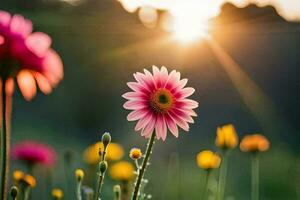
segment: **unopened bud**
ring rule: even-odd
[[[106,172],[108,165],[106,161],[101,161],[99,165],[99,167],[101,174],[104,174]]]
[[[10,196],[11,194],[12,199],[16,199],[18,194],[18,188],[16,186],[12,186],[10,192]]]
[[[105,149],[110,142],[111,142],[111,138],[110,133],[106,132],[102,135],[102,142],[104,146]]]
[[[115,195],[115,199],[117,200],[121,199],[121,189],[120,185],[115,185],[113,188],[114,193]]]

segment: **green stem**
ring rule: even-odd
[[[82,199],[81,190],[82,181],[77,181],[77,200],[81,200]]]
[[[224,195],[226,186],[227,168],[228,162],[228,154],[227,150],[224,150],[221,165],[219,175],[218,185],[217,196],[217,200],[222,200],[224,199]]]
[[[204,176],[204,182],[202,187],[202,191],[201,200],[205,200],[207,195],[208,187],[208,183],[210,172],[210,170],[205,170],[204,173],[205,173]]]
[[[145,157],[144,157],[142,165],[140,169],[136,180],[134,189],[132,197],[132,200],[137,200],[139,195],[139,192],[141,184],[146,168],[148,164],[148,162],[152,153],[153,143],[154,145],[155,139],[155,134],[153,133],[150,138],[147,147]]]
[[[6,187],[7,183],[8,167],[8,156],[9,146],[6,127],[6,89],[5,91],[6,85],[6,79],[2,79],[2,122],[1,141],[1,147],[2,145],[1,152],[1,159],[2,163],[1,170],[1,187],[0,191],[1,197],[2,199],[6,199]]]
[[[101,159],[99,163],[99,166],[98,179],[96,191],[97,191],[96,196],[95,195],[96,200],[100,200],[101,199],[100,196],[103,183],[105,175],[105,171],[103,174],[100,170],[100,163],[104,161],[105,161],[106,152],[107,150],[107,146],[105,146],[103,151],[102,154]]]
[[[251,195],[251,199],[254,200],[259,200],[259,162],[258,155],[257,153],[253,153],[252,158],[252,171],[251,176],[252,174],[251,183],[251,189],[252,187]]]
[[[23,192],[24,198],[24,200],[28,200],[29,199],[30,191],[30,187],[29,186],[25,186],[24,193]]]

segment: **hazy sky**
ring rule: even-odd
[[[211,0],[207,1],[203,0],[145,0],[119,0],[127,11],[136,11],[133,9],[142,5],[149,5],[154,7],[169,10],[172,14],[172,11],[179,12],[183,12],[187,14],[186,10],[189,10],[190,13],[194,11],[199,13],[202,12],[206,15],[217,15],[219,12],[220,5],[221,5],[225,2],[229,1],[233,3],[238,6],[244,6],[251,2],[251,3],[255,3],[261,6],[268,5],[272,5],[276,8],[280,15],[289,20],[293,20],[300,19],[300,0]],[[208,17],[214,17],[210,16]]]

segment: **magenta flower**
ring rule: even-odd
[[[32,32],[32,22],[20,15],[11,15],[10,13],[0,10],[0,75],[2,79],[7,81],[7,92],[12,92],[13,86],[12,78],[17,78],[17,82],[21,91],[21,92],[26,100],[32,99],[36,93],[36,83],[42,92],[46,94],[50,93],[54,87],[58,84],[63,77],[63,67],[61,59],[55,51],[50,48],[52,40],[47,34],[40,32]]]
[[[175,137],[178,137],[178,126],[187,132],[189,129],[189,123],[194,123],[193,117],[198,115],[192,110],[198,107],[198,103],[196,101],[186,98],[193,94],[195,90],[191,87],[184,87],[187,83],[188,79],[180,79],[180,73],[174,70],[169,73],[165,67],[158,68],[153,65],[153,75],[148,70],[144,69],[144,73],[135,72],[134,77],[137,82],[128,82],[127,85],[134,91],[123,94],[123,97],[128,100],[124,105],[124,109],[133,110],[127,117],[128,121],[138,121],[135,127],[136,132],[141,130],[141,135],[149,138],[155,129],[156,138],[158,139],[166,140],[167,135],[168,128]]]
[[[12,149],[12,156],[13,160],[18,160],[33,165],[38,164],[42,164],[46,166],[52,166],[55,164],[56,160],[56,154],[53,148],[43,143],[32,141],[24,141],[14,145]]]

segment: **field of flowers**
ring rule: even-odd
[[[193,27],[199,24],[190,23],[186,9],[181,16],[182,6],[179,10],[150,3],[132,4],[128,1],[99,1],[93,0],[79,1],[4,1],[0,5],[0,90],[1,94],[0,177],[0,199],[27,200],[33,199],[122,200],[285,200],[300,200],[300,179],[299,138],[297,130],[298,98],[297,87],[289,84],[299,80],[295,65],[299,64],[299,36],[284,32],[279,44],[269,29],[270,37],[249,36],[257,27],[238,25],[233,28],[236,32],[230,32],[232,25],[226,26],[226,13],[231,5],[227,4],[212,24],[206,20],[198,33]],[[173,29],[157,28],[159,24],[165,24],[164,18],[165,14],[173,14]],[[250,6],[251,13],[262,13],[263,8]],[[276,12],[275,19],[287,25]],[[275,67],[288,62],[286,69]],[[281,52],[281,48],[289,49],[294,53]],[[244,68],[250,63],[254,64],[252,69]],[[281,103],[286,110],[277,109]],[[291,27],[300,26],[294,21]]]

